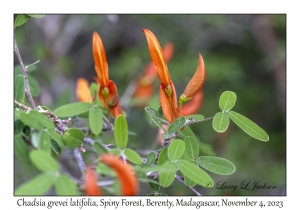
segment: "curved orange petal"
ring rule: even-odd
[[[102,195],[102,193],[97,184],[97,177],[95,173],[93,168],[91,167],[87,167],[86,173],[85,176],[85,191],[86,195],[91,196],[98,196]]]
[[[172,88],[172,93],[171,97],[168,96],[165,91],[167,87],[162,84],[160,86],[160,105],[162,109],[162,111],[168,122],[172,123],[174,120],[178,118],[178,111],[177,100],[176,91],[172,81],[170,83],[171,90]]]
[[[109,79],[108,72],[108,65],[107,63],[105,49],[101,39],[98,33],[94,31],[93,36],[93,41],[92,45],[93,51],[93,55],[95,66],[96,71],[100,85],[105,87],[106,85],[107,80]]]
[[[183,105],[181,109],[181,116],[185,116],[197,113],[199,110],[201,106],[203,98],[203,91],[202,89],[198,92],[197,92],[195,96],[188,102],[184,104]]]
[[[86,79],[82,78],[78,78],[76,86],[76,94],[78,101],[85,102],[90,102],[92,98],[91,97],[90,92],[89,83]]]
[[[190,99],[200,90],[204,83],[206,75],[206,72],[204,62],[202,57],[200,53],[199,54],[198,65],[196,71],[193,76],[192,78],[187,85],[183,94],[186,98],[188,100]]]
[[[168,70],[161,47],[157,39],[153,33],[149,30],[147,29],[143,29],[143,31],[145,34],[147,41],[150,54],[151,57],[157,73],[159,79],[161,83],[162,83],[165,85],[169,85],[171,80],[170,81],[170,76]]]
[[[120,181],[121,187],[121,192],[123,196],[135,195],[137,194],[138,186],[138,181],[131,166],[129,164],[125,164],[121,159],[111,154],[104,154],[99,157],[100,161],[106,164],[112,168],[116,171],[118,180]]]

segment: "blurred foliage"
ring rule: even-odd
[[[191,126],[196,135],[204,142],[212,145],[217,156],[230,160],[236,167],[236,172],[229,176],[211,175],[215,182],[226,181],[226,185],[238,185],[237,190],[206,189],[196,185],[196,189],[203,195],[286,195],[286,49],[286,15],[112,15],[53,15],[48,14],[42,19],[31,19],[21,27],[15,28],[15,34],[24,63],[33,63],[38,60],[37,69],[31,73],[40,86],[40,94],[35,98],[36,104],[44,105],[53,110],[63,104],[77,101],[75,94],[76,79],[83,77],[93,82],[93,77],[96,76],[92,54],[92,34],[96,30],[102,38],[107,55],[110,77],[117,84],[120,97],[131,81],[137,79],[143,72],[150,59],[148,48],[142,29],[146,28],[152,31],[162,45],[169,41],[173,43],[175,48],[174,54],[168,65],[170,74],[177,90],[177,95],[181,94],[197,67],[198,51],[202,54],[205,62],[207,74],[204,86],[204,99],[200,112],[206,117],[210,117],[219,111],[218,101],[221,93],[227,90],[235,92],[237,96],[236,111],[246,116],[260,126],[269,134],[270,140],[266,143],[251,138],[231,122],[226,133],[218,134],[213,130],[211,120]],[[157,149],[160,145],[156,141],[157,129],[149,124],[149,119],[143,109],[128,106],[124,108],[127,118],[129,130],[137,134],[129,136],[128,146],[133,149]],[[15,187],[37,174],[37,170],[27,162],[15,158]],[[159,192],[171,195],[195,195],[180,182],[175,182],[172,186],[165,189],[161,188]],[[243,181],[257,182],[277,187],[273,190],[263,189],[249,191],[238,188]],[[65,171],[72,171],[80,178],[80,173],[76,163],[68,160],[70,154],[63,154],[59,160]],[[155,96],[149,106],[158,109],[158,81],[156,81]],[[147,184],[141,183],[139,194],[144,195],[152,192]],[[108,132],[102,139],[109,143],[113,136],[112,132]],[[83,157],[91,161],[96,155],[88,152]],[[19,64],[15,58],[15,65]]]

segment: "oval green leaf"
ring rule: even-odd
[[[14,152],[17,157],[22,161],[26,161],[29,160],[29,149],[27,145],[24,141],[20,136],[15,136],[14,139]]]
[[[232,109],[234,106],[236,102],[237,97],[235,93],[231,91],[225,91],[225,93],[224,91],[220,97],[219,101],[219,105],[220,109],[226,112]]]
[[[31,144],[32,144],[34,148],[38,148],[39,142],[39,132],[33,132],[31,135]]]
[[[192,118],[196,120],[196,121],[201,120],[203,120],[205,117],[203,115],[199,114],[192,114],[194,115],[190,115],[186,116],[186,119],[188,119]]]
[[[93,147],[94,149],[97,153],[99,155],[107,153],[107,149],[99,142],[95,141]]]
[[[163,147],[161,151],[158,158],[158,165],[162,165],[167,161],[169,160],[168,155],[168,149],[167,147]]]
[[[168,156],[170,160],[175,161],[179,159],[180,159],[183,154],[185,150],[185,143],[181,140],[177,140],[177,139],[172,141],[168,148]]]
[[[231,162],[225,159],[217,157],[209,156],[201,156],[197,159],[197,163],[203,168],[211,172],[222,175],[227,175],[231,174],[235,172],[235,165]]]
[[[160,172],[159,181],[162,187],[167,187],[171,185],[175,178],[176,172],[177,170],[175,164],[172,162],[168,161],[164,163],[163,166],[166,170],[167,171],[164,171]]]
[[[228,115],[225,113],[219,112],[217,113],[216,113],[213,119],[212,125],[215,131],[220,132],[218,133],[222,133],[226,131],[229,125],[230,121]]]
[[[55,114],[59,117],[70,117],[79,115],[89,111],[89,109],[93,106],[91,103],[83,102],[75,102],[70,104],[64,105],[60,107],[55,110],[54,109],[54,114]]]
[[[111,149],[107,152],[110,154],[111,154],[115,155],[119,157],[121,154],[121,150],[117,148],[113,149]]]
[[[194,164],[186,160],[178,160],[177,163],[176,163],[180,171],[187,177],[198,184],[204,187],[208,188],[212,188],[214,184],[214,182],[210,176],[203,170]]]
[[[54,128],[54,124],[53,123],[46,115],[42,114],[35,110],[30,110],[28,114],[24,112],[22,112],[19,114],[19,118],[22,122],[30,127],[34,128],[38,130],[41,130],[45,128],[52,129]]]
[[[150,152],[147,157],[147,159],[145,165],[146,167],[150,166],[155,162],[156,156],[156,152]]]
[[[42,14],[26,14],[29,16],[35,18],[42,18],[46,15]]]
[[[14,26],[17,27],[18,27],[22,25],[27,22],[30,17],[31,16],[29,16],[25,14],[19,14],[16,18],[14,22]]]
[[[84,139],[84,133],[80,130],[76,128],[69,128],[65,133],[63,137],[63,142],[64,140],[65,144],[71,148],[75,148],[81,146],[82,143]]]
[[[50,172],[59,172],[59,165],[57,161],[52,157],[48,154],[43,151],[39,150],[32,150],[29,155],[30,159],[36,168],[41,171]]]
[[[62,136],[54,130],[52,129],[47,129],[47,131],[49,135],[51,138],[52,139],[56,141],[61,149],[63,150],[65,146],[65,143],[63,141],[63,136]]]
[[[245,132],[252,137],[259,140],[264,141],[264,142],[269,141],[269,137],[267,133],[265,131],[252,121],[244,116],[236,112],[232,111],[231,110],[228,114],[231,120]]]
[[[35,177],[24,183],[15,190],[15,196],[37,196],[42,195],[48,191],[52,186],[55,180],[53,176],[49,174],[40,174]]]
[[[97,97],[99,95],[97,94],[99,90],[99,85],[97,83],[93,82],[90,84],[90,93],[92,97],[93,97],[95,93]]]
[[[154,109],[149,107],[145,107],[145,111],[151,116],[154,117],[158,117],[157,111]]]
[[[39,85],[36,79],[30,76],[28,76],[28,82],[30,87],[30,91],[32,95],[32,96],[37,97],[39,95],[40,89]]]
[[[52,150],[56,155],[60,155],[62,152],[62,150],[59,145],[55,140],[51,139],[51,146]]]
[[[19,75],[15,77],[14,82],[14,99],[19,102],[22,103],[23,103],[25,96],[25,81],[24,76],[20,75]]]
[[[157,192],[160,190],[160,185],[149,181],[148,183],[152,191]],[[156,178],[154,181],[158,181]]]
[[[102,111],[98,106],[94,106],[90,108],[89,113],[89,122],[90,128],[93,134],[97,135],[101,133],[103,125],[103,122]]]
[[[162,108],[160,106],[157,111],[157,116],[161,118],[163,117],[163,115]]]
[[[178,118],[170,125],[168,129],[168,133],[174,133],[184,126],[185,122],[186,122],[186,118],[184,117],[180,117]]]
[[[195,135],[193,131],[191,130],[189,126],[185,126],[183,130],[181,132],[179,129],[178,133],[179,133],[186,137],[188,136],[192,136],[195,137]]]
[[[163,139],[169,139],[176,136],[175,135],[174,133],[165,133],[163,134],[162,135]]]
[[[117,146],[121,149],[125,149],[127,145],[128,139],[128,126],[125,118],[123,117],[125,116],[119,115],[115,121],[114,126],[114,135]]]
[[[43,130],[40,132],[38,144],[38,149],[42,151],[43,151],[49,155],[51,154],[51,145],[50,138],[48,134],[45,130]]]
[[[196,137],[191,136],[187,136],[184,140],[185,145],[185,149],[186,153],[190,158],[195,159],[198,157],[199,153],[199,146],[196,139],[194,138]]]
[[[124,151],[124,153],[127,159],[131,162],[138,165],[142,163],[142,159],[140,155],[138,153],[131,149],[126,148]]]
[[[74,196],[78,195],[77,186],[75,182],[68,176],[64,174],[63,174],[59,176],[54,185],[54,187],[56,191],[57,194],[63,196]]]

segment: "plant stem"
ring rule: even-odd
[[[187,186],[190,190],[191,190],[198,196],[202,196],[199,192],[194,189],[193,187]],[[183,178],[177,175],[175,175],[175,179],[184,184],[185,185]]]
[[[16,39],[14,34],[14,51],[18,59],[22,69],[24,78],[25,78],[25,92],[32,107],[34,110],[36,107],[31,93],[29,84],[28,79],[27,72],[27,68],[25,67],[20,54],[17,44]]]

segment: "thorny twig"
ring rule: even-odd
[[[29,101],[32,107],[35,109],[36,107],[31,93],[29,84],[28,79],[27,72],[27,68],[25,67],[20,54],[17,44],[16,39],[14,34],[14,51],[18,59],[22,69],[24,78],[25,78],[25,91]]]

